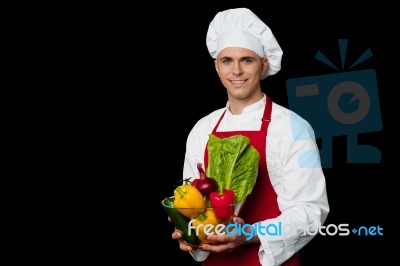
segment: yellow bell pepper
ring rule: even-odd
[[[215,229],[218,224],[218,220],[215,215],[215,213],[213,209],[207,209],[204,213],[200,213],[198,217],[193,221],[193,225],[196,229],[196,233],[198,237],[199,240],[203,243],[208,243],[211,242],[207,240],[207,236],[210,235],[215,234]]]
[[[199,213],[205,212],[206,204],[204,198],[200,191],[192,185],[181,185],[174,190],[174,205],[181,214],[191,219],[197,217]]]

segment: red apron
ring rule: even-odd
[[[243,219],[246,224],[252,224],[264,220],[277,217],[281,213],[278,207],[277,200],[277,195],[270,181],[266,163],[266,143],[267,131],[271,117],[272,101],[267,98],[263,116],[261,130],[259,131],[243,131],[221,132],[217,132],[217,129],[224,116],[225,111],[221,116],[218,122],[212,132],[215,136],[222,138],[240,134],[246,136],[250,139],[250,144],[256,148],[260,155],[258,174],[256,183],[251,194],[249,194],[238,215]],[[260,265],[258,253],[260,244],[244,244],[231,252],[223,253],[211,253],[205,261],[203,261],[203,266],[226,266]],[[290,266],[295,266],[299,265],[299,255],[297,253],[281,265]],[[205,168],[208,164],[208,150],[207,147],[204,156]]]

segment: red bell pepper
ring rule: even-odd
[[[224,189],[222,195],[218,192],[211,192],[209,196],[211,206],[214,208],[215,216],[219,219],[224,221],[231,218],[234,214],[235,206],[235,198],[234,193],[232,190],[228,189]]]

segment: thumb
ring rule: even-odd
[[[232,223],[238,223],[242,225],[244,225],[245,224],[243,219],[239,217],[235,216],[237,217],[234,217],[232,221],[234,222]]]

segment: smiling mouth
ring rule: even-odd
[[[247,80],[230,80],[231,83],[236,84],[242,84]]]

